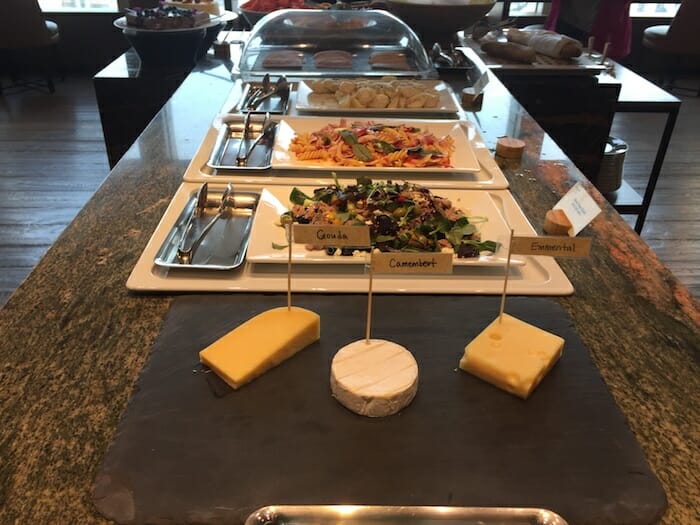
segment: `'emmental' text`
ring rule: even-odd
[[[576,252],[576,244],[564,244],[550,243],[546,244],[538,241],[535,241],[531,243],[530,249],[534,252],[547,252],[551,253],[553,252],[572,253]]]

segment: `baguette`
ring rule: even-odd
[[[512,42],[487,41],[481,44],[481,49],[490,56],[496,57],[518,62],[532,64],[536,58],[536,54],[535,50],[525,45]]]
[[[583,48],[581,43],[573,38],[550,31],[542,30],[522,30],[511,28],[507,32],[507,39],[510,42],[526,45],[532,48],[538,53],[555,58],[568,59],[580,56]]]

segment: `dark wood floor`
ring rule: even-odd
[[[66,78],[58,82],[54,94],[33,90],[6,89],[0,99],[0,304],[4,304],[11,293],[26,276],[91,196],[107,175],[109,169],[91,77]]]
[[[55,95],[33,91],[20,92],[6,91],[0,98],[0,305],[4,304],[18,284],[23,280],[108,174],[109,170],[92,83],[90,77],[70,77],[58,83]],[[700,297],[700,145],[697,122],[700,114],[700,99],[690,92],[679,91],[675,94],[683,99],[680,115],[642,236],[694,295]],[[663,117],[656,115],[621,114],[616,117],[612,134],[628,142],[630,148],[625,163],[625,177],[634,187],[643,188],[655,153],[663,124]]]
[[[677,89],[672,92],[683,101],[661,174],[641,236],[660,258],[690,290],[696,298],[700,298],[700,161],[700,97],[695,96],[700,85],[700,77],[679,79],[678,85],[692,89]],[[616,115],[610,135],[624,139],[629,148],[624,165],[624,178],[639,191],[643,191],[655,156],[665,121],[666,115],[621,113]],[[634,225],[634,216],[627,217],[629,223]]]

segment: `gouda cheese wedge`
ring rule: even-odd
[[[460,368],[506,391],[525,399],[529,396],[560,357],[563,349],[564,339],[504,313],[501,321],[497,318],[472,341],[466,346],[464,354],[460,362]]]
[[[295,354],[320,338],[320,316],[314,312],[298,307],[279,307],[261,313],[242,324],[216,341],[200,352],[200,361],[208,366],[228,384],[233,388],[237,389]]]

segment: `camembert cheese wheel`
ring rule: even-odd
[[[418,386],[418,368],[416,360],[408,350],[396,343],[379,339],[364,339],[346,345],[337,352],[332,361],[330,382],[333,396],[344,406],[357,414],[372,417],[382,417],[397,413],[409,404],[415,396]]]
[[[297,307],[280,307],[262,312],[231,331],[200,352],[200,360],[210,368],[235,390],[289,358],[320,338],[320,316],[309,310]]]

